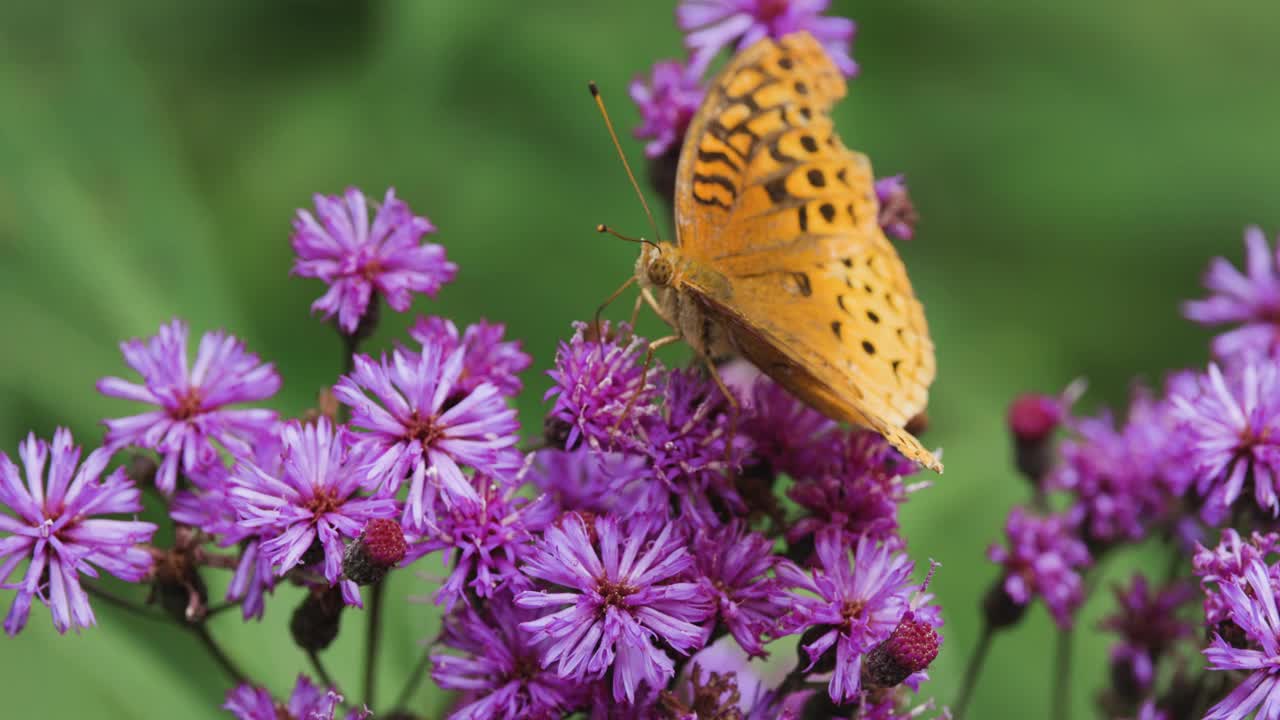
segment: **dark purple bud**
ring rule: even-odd
[[[359,585],[371,585],[380,581],[385,577],[386,573],[403,559],[408,549],[401,526],[394,520],[382,518],[369,520],[358,539],[347,546],[343,562],[343,571],[346,577]]]
[[[340,626],[341,612],[345,606],[339,586],[314,588],[306,595],[302,602],[295,610],[290,621],[290,632],[296,644],[304,650],[313,652],[327,648],[337,636]]]
[[[937,633],[930,624],[916,619],[913,612],[908,611],[888,638],[870,652],[865,658],[864,677],[870,685],[887,688],[897,686],[913,673],[926,669],[937,656],[940,646]]]

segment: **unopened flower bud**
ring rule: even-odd
[[[304,650],[313,652],[325,649],[331,644],[338,634],[342,610],[345,606],[339,586],[329,587],[313,588],[294,611],[290,621],[290,632],[296,644]]]
[[[382,580],[388,571],[404,558],[408,547],[401,527],[395,520],[379,518],[368,522],[359,538],[347,546],[343,562],[343,571],[346,577],[359,585],[372,585]]]
[[[919,220],[919,216],[911,200],[903,174],[877,179],[874,186],[880,208],[878,222],[884,232],[891,237],[900,240],[910,240],[914,235],[915,228]]]
[[[1054,431],[1062,424],[1065,409],[1061,399],[1040,394],[1024,394],[1015,399],[1008,409],[1008,424],[1015,443],[1015,460],[1018,470],[1037,484],[1050,470],[1052,462],[1052,438]]]
[[[887,688],[897,686],[914,673],[926,669],[936,657],[940,647],[939,638],[936,631],[929,623],[916,619],[913,612],[908,611],[888,638],[873,649],[865,658],[864,677],[870,685]]]
[[[985,620],[993,630],[997,630],[1015,625],[1022,619],[1026,612],[1028,605],[1015,601],[1004,588],[1004,581],[1001,577],[993,585],[984,597],[983,607]]]

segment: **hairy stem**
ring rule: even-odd
[[[989,621],[984,623],[978,642],[969,658],[960,692],[952,707],[954,720],[962,720],[988,654],[994,634],[994,629]]]

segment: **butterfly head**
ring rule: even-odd
[[[677,283],[677,275],[679,254],[674,245],[667,242],[646,245],[637,261],[636,274],[643,286],[658,288],[671,287]]]

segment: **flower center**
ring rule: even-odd
[[[865,602],[862,600],[847,600],[844,604],[841,610],[842,619],[846,625],[851,623],[860,616],[865,607]]]
[[[304,506],[317,517],[335,511],[342,506],[342,499],[338,497],[332,489],[327,488],[316,488],[312,497]]]
[[[202,412],[202,398],[199,388],[191,387],[183,394],[178,399],[176,404],[170,411],[170,416],[174,419],[180,421],[184,421],[188,420]]]
[[[624,583],[611,581],[605,577],[598,581],[597,589],[602,599],[600,611],[602,615],[610,606],[626,610],[626,597],[634,593],[637,589]]]
[[[443,435],[444,428],[437,424],[437,418],[433,416],[425,418],[420,416],[415,410],[406,424],[405,438],[419,441],[424,449],[428,447]]]
[[[371,282],[375,281],[379,275],[383,273],[384,269],[381,259],[375,256],[371,258],[361,265],[359,275],[365,280]]]

